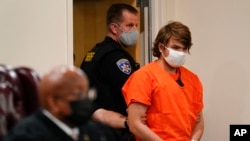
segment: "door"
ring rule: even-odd
[[[83,58],[92,47],[98,42],[102,41],[104,38],[106,34],[106,12],[110,5],[114,3],[117,3],[117,0],[73,0],[73,28],[74,58],[74,65],[78,67],[80,67]],[[137,62],[140,62],[140,37],[137,42],[136,46],[127,48],[126,50],[132,55]],[[131,5],[137,8],[140,13],[140,11],[138,7],[136,7],[136,0],[121,0],[118,2],[122,3],[126,3]],[[139,33],[140,31],[140,27],[138,27]]]

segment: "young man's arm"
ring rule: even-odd
[[[203,113],[201,113],[203,112],[199,113],[198,119],[197,119],[195,127],[192,134],[191,141],[200,141],[201,138],[203,134],[204,128],[204,122]]]
[[[140,138],[143,141],[164,141],[156,134],[145,124],[146,114],[146,113],[148,106],[147,106],[143,104],[134,102],[135,103],[131,103],[128,107],[128,123],[130,131],[136,136]]]

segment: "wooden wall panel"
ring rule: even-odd
[[[102,41],[104,38],[106,34],[106,12],[110,5],[114,3],[117,3],[117,0],[73,0],[73,27],[74,50],[75,58],[74,65],[79,67],[81,63],[83,58],[86,54],[88,50],[89,50],[98,42]],[[137,43],[136,47],[131,47],[126,49],[136,60],[138,63],[140,60],[140,43],[139,39]],[[136,0],[122,0],[118,2],[126,3],[132,5],[136,8]],[[139,12],[139,7],[138,10]]]

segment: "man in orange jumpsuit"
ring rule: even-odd
[[[192,45],[191,37],[191,33],[188,27],[177,21],[173,21],[160,29],[154,43],[153,51],[153,55],[158,58],[158,59],[146,65],[137,71],[127,80],[122,89],[124,97],[128,106],[127,113],[128,111],[128,124],[131,131],[137,138],[137,140],[148,141],[199,141],[202,136],[204,128],[204,122],[202,113],[203,105],[203,92],[202,85],[197,75],[192,72],[183,66],[185,61],[186,56],[189,52]],[[147,119],[146,123],[143,119]]]

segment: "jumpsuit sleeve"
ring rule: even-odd
[[[141,70],[139,70],[137,71],[131,75],[131,76],[126,82],[122,88],[122,91],[127,104],[128,105],[132,102],[138,102],[149,106],[150,104],[151,106],[151,96],[152,86],[152,82],[150,78],[150,76],[148,72]]]

